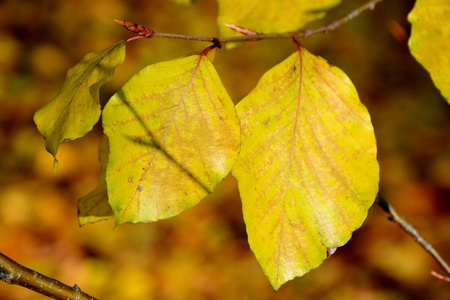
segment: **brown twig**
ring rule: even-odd
[[[413,237],[416,242],[420,245],[435,259],[445,272],[447,276],[442,275],[434,271],[431,271],[431,275],[441,280],[445,281],[450,282],[450,268],[448,265],[432,245],[408,222],[402,217],[398,215],[394,208],[382,197],[377,193],[376,203],[386,212],[390,215],[389,218],[392,221],[398,224],[402,229]]]
[[[69,300],[96,300],[93,297],[81,291],[77,284],[73,287],[64,284],[57,280],[45,276],[37,272],[23,266],[1,253],[0,254],[0,279],[8,284],[19,285],[54,299]]]
[[[138,35],[138,37],[129,39],[128,41],[138,38],[152,38],[156,37],[178,39],[212,42],[218,42],[222,44],[230,42],[239,42],[260,40],[275,39],[307,38],[312,35],[320,33],[326,33],[335,29],[341,25],[344,24],[353,19],[366,10],[373,10],[376,4],[383,0],[371,0],[361,6],[355,9],[343,17],[325,26],[313,29],[306,29],[294,32],[280,33],[256,34],[239,36],[225,37],[214,37],[196,36],[177,34],[157,32],[142,25],[140,25],[130,22],[118,20],[113,20],[116,22]]]

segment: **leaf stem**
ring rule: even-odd
[[[129,30],[145,38],[155,38],[153,37],[165,38],[189,40],[219,43],[220,45],[231,42],[240,42],[261,40],[276,39],[306,38],[319,33],[327,33],[348,22],[367,10],[373,10],[376,4],[384,0],[370,0],[361,6],[353,10],[346,15],[325,26],[312,29],[306,29],[294,32],[278,33],[267,33],[269,34],[260,33],[249,35],[226,37],[213,37],[197,36],[178,34],[157,32],[147,28],[147,27],[129,22],[118,20],[115,21]]]
[[[450,268],[448,265],[432,245],[403,217],[399,216],[395,209],[379,194],[377,194],[376,203],[386,212],[390,215],[388,219],[396,223],[407,233],[412,236],[417,243],[421,246],[435,259],[445,272],[447,276],[442,275],[431,270],[431,275],[441,280],[445,281],[450,282]]]
[[[93,297],[81,291],[77,285],[71,287],[57,280],[50,278],[23,266],[1,253],[0,254],[0,279],[8,284],[19,285],[54,299],[75,300],[96,300]]]

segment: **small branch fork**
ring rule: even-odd
[[[19,285],[54,299],[69,300],[96,300],[95,298],[81,291],[81,290],[76,284],[73,288],[56,280],[45,276],[37,272],[23,266],[1,253],[0,254],[0,279],[8,284]]]
[[[390,220],[396,223],[407,233],[413,237],[416,242],[420,245],[435,259],[445,272],[447,276],[442,275],[434,271],[431,271],[431,275],[443,281],[450,282],[450,268],[444,260],[430,243],[408,222],[402,217],[398,215],[394,208],[382,197],[377,193],[376,202],[383,210],[389,214],[389,220]]]
[[[214,37],[196,36],[177,34],[157,32],[142,25],[139,25],[131,22],[114,19],[114,21],[137,35],[137,36],[127,39],[128,42],[132,40],[146,38],[152,38],[156,37],[178,39],[212,42],[214,44],[214,48],[221,48],[225,43],[234,42],[254,41],[272,39],[279,39],[306,38],[319,33],[327,33],[331,31],[353,19],[366,10],[373,10],[376,4],[383,0],[371,0],[363,5],[355,9],[343,17],[325,26],[313,29],[307,29],[294,32],[262,34],[233,24],[226,24],[226,26],[243,34],[242,36],[222,37]]]

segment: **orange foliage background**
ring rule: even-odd
[[[44,150],[44,142],[32,122],[33,113],[52,99],[61,87],[67,70],[89,52],[97,51],[132,35],[111,21],[116,18],[143,24],[158,31],[198,35],[217,35],[216,21],[217,7],[213,0],[202,0],[188,7],[165,0],[33,1],[3,0],[0,7],[0,251],[28,267],[70,285],[77,284],[85,291],[100,299],[412,299],[450,299],[450,285],[429,276],[430,270],[440,270],[434,261],[407,235],[386,219],[386,214],[375,206],[369,211],[368,219],[348,244],[341,248],[319,268],[286,284],[276,293],[271,289],[248,246],[236,181],[229,176],[210,197],[175,218],[150,224],[125,225],[115,228],[112,220],[78,228],[76,201],[96,186],[99,174],[97,147],[102,133],[99,125],[83,139],[61,145],[58,155],[60,163],[56,176],[52,170],[52,157]],[[410,55],[407,44],[410,26],[405,19],[414,1],[399,0],[382,3],[372,12],[366,12],[353,21],[326,35],[314,36],[303,42],[310,52],[322,56],[345,71],[353,81],[372,116],[378,142],[382,193],[404,215],[450,260],[450,108],[432,84],[428,74]],[[230,51],[221,50],[216,53],[215,65],[233,100],[237,102],[249,92],[263,73],[296,49],[292,41],[261,41],[245,44]],[[126,63],[117,69],[114,79],[102,89],[102,98],[105,102],[124,82],[145,65],[188,55],[208,45],[200,42],[156,39],[134,41],[128,45]],[[23,288],[0,283],[0,299],[47,299]],[[347,1],[326,18],[329,22],[363,2]]]

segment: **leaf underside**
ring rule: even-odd
[[[287,281],[302,275],[321,264],[326,257],[349,240],[353,231],[360,227],[378,191],[379,173],[376,158],[376,144],[369,114],[359,99],[356,90],[346,75],[336,67],[331,67],[326,61],[299,48],[297,52],[270,70],[263,76],[254,90],[236,106],[241,123],[241,151],[232,171],[238,182],[250,246],[263,270],[275,290]]]
[[[100,174],[100,178],[98,186],[95,189],[85,196],[79,199],[78,204],[78,214],[80,227],[89,223],[93,223],[112,218],[114,215],[108,201],[106,182],[106,168],[108,160],[109,150],[109,143],[107,137],[103,135],[99,148]]]
[[[63,87],[55,98],[49,103],[35,113],[34,120],[40,133],[43,135],[46,141],[46,149],[54,156],[56,161],[56,156],[59,145],[66,140],[73,140],[83,136],[91,130],[100,117],[101,111],[99,99],[99,89],[106,82],[112,78],[115,68],[124,62],[125,56],[125,41],[122,41],[99,52],[87,54],[82,60],[68,71]]]
[[[409,40],[409,46],[412,54],[425,68],[429,72],[434,83],[441,92],[445,99],[450,103],[450,46],[449,42],[450,38],[450,22],[447,21],[450,14],[450,1],[434,0],[417,0],[415,6],[408,16],[408,20],[412,25],[411,32],[411,36]]]
[[[321,0],[317,1],[301,0],[275,1],[267,1],[263,3],[257,0],[218,0],[219,9],[218,16],[218,22],[221,36],[237,36],[241,34],[226,27],[224,24],[231,24],[243,27],[261,33],[279,33],[299,30],[306,24],[324,17],[327,11],[341,2],[341,0]]]
[[[222,84],[213,66],[205,56],[194,55],[186,58],[164,62],[149,66],[138,73],[113,96],[105,107],[103,114],[103,128],[110,141],[110,153],[106,178],[108,189],[109,202],[114,212],[117,224],[128,222],[149,222],[174,216],[196,204],[203,198],[212,192],[215,187],[229,172],[237,156],[240,140],[239,123],[234,105]]]

